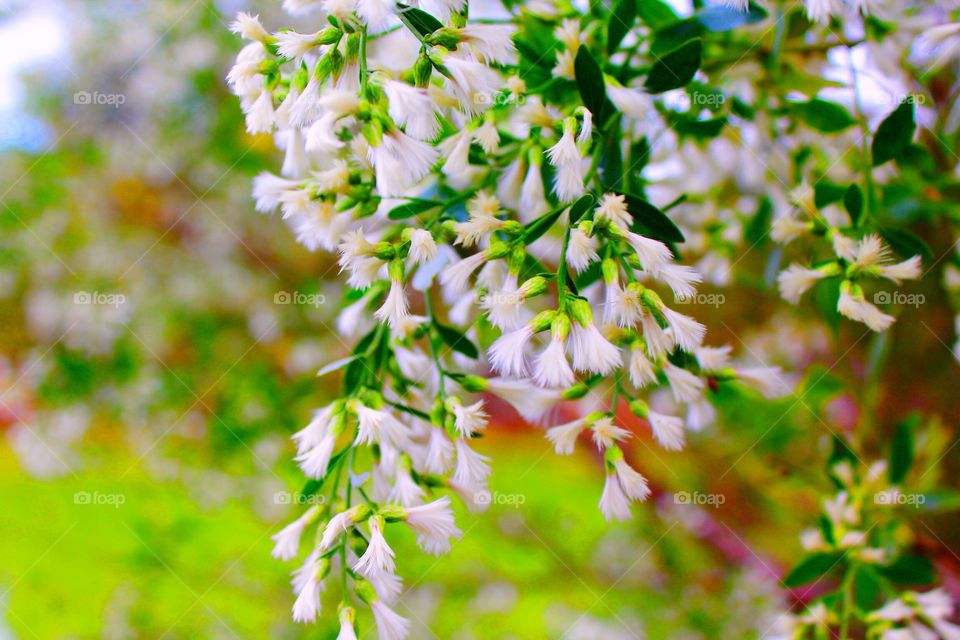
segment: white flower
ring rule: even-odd
[[[354,443],[357,446],[374,443],[385,443],[393,446],[397,446],[405,441],[406,437],[404,425],[388,413],[370,408],[356,403],[353,408],[358,420],[358,426],[356,439]]]
[[[287,137],[287,144],[285,157],[281,170],[282,175],[294,178],[301,178],[307,175],[310,168],[310,162],[306,152],[304,139],[302,133],[297,129],[289,129]]]
[[[536,422],[551,410],[561,399],[561,391],[554,389],[545,389],[532,385],[525,381],[503,379],[505,378],[490,378],[488,382],[490,392],[508,402],[527,421]]]
[[[889,328],[894,322],[895,318],[880,311],[877,307],[863,299],[862,294],[854,295],[845,282],[841,287],[841,292],[838,299],[837,312],[855,321],[864,322],[872,331],[881,332]]]
[[[443,60],[443,66],[448,71],[451,84],[463,110],[468,113],[476,113],[484,110],[491,101],[490,97],[496,93],[501,83],[500,74],[484,64],[460,58],[454,55],[448,55]]]
[[[546,430],[546,438],[553,443],[556,454],[561,455],[569,455],[573,453],[576,441],[580,434],[587,426],[586,421],[582,418],[573,421],[552,427]]]
[[[597,252],[598,242],[595,238],[589,236],[579,229],[576,228],[571,231],[568,244],[568,248],[566,256],[568,265],[578,274],[586,270],[592,262],[599,260],[599,256]]]
[[[274,548],[271,555],[275,558],[285,561],[289,560],[297,555],[300,538],[305,528],[315,520],[319,512],[319,507],[313,507],[271,537],[275,544]]]
[[[903,280],[917,279],[921,277],[921,260],[920,256],[915,256],[903,262],[890,265],[882,265],[878,267],[879,273],[881,277],[888,279],[898,284]]]
[[[277,49],[281,56],[290,59],[298,59],[302,58],[309,53],[317,46],[320,32],[304,34],[293,31],[283,31],[275,34]]]
[[[437,159],[437,152],[436,148],[425,142],[412,137],[400,131],[395,131],[382,137],[382,145],[395,159],[402,163],[405,174],[410,182],[416,182],[425,176],[432,168]]]
[[[443,173],[453,179],[464,179],[469,175],[471,168],[469,161],[469,153],[472,141],[472,135],[470,131],[463,129],[442,141],[439,146],[440,152],[446,159],[442,167]]]
[[[819,281],[828,276],[823,270],[806,268],[798,264],[792,264],[778,275],[778,283],[781,296],[790,303],[797,304],[801,296]]]
[[[955,59],[960,53],[960,21],[943,24],[938,24],[922,32],[915,42],[910,56],[919,64],[925,66],[928,72],[934,71]]]
[[[700,400],[689,404],[686,419],[686,425],[688,429],[695,431],[699,431],[712,424],[716,416],[716,411],[712,404],[705,398],[701,398]]]
[[[445,496],[430,503],[406,509],[406,524],[418,534],[418,544],[426,551],[434,555],[448,552],[451,546],[451,539],[458,539],[462,534],[456,524],[451,510],[449,497]]]
[[[434,259],[438,251],[438,247],[430,231],[421,228],[411,229],[410,238],[410,244],[409,257],[414,264],[419,264],[428,262]]]
[[[619,348],[607,340],[599,331],[593,322],[589,322],[585,327],[578,322],[573,322],[570,337],[570,344],[573,360],[574,369],[607,375],[619,367],[621,363],[621,356]]]
[[[621,487],[626,496],[632,500],[641,501],[645,500],[650,495],[650,491],[648,483],[646,479],[629,465],[623,458],[619,458],[614,463],[616,474]]]
[[[321,606],[320,599],[321,583],[315,576],[311,576],[300,591],[294,603],[292,611],[294,621],[299,623],[314,622],[319,614]]]
[[[628,242],[636,253],[644,270],[655,274],[672,259],[672,253],[668,247],[663,243],[659,241],[645,237],[639,234],[627,231],[626,236]]]
[[[753,367],[749,368],[738,369],[737,374],[740,379],[754,386],[766,397],[772,399],[780,397],[790,392],[790,388],[782,378],[780,367]]]
[[[287,118],[291,126],[304,127],[312,123],[319,116],[322,106],[320,100],[320,87],[319,83],[312,74],[303,91],[289,110]]]
[[[388,113],[397,124],[404,127],[407,134],[422,140],[433,140],[438,132],[440,125],[436,115],[436,104],[425,90],[414,87],[403,82],[389,80],[383,84],[383,88],[389,103]]]
[[[322,4],[322,0],[283,0],[282,4],[283,10],[295,17],[303,16],[319,9]]]
[[[591,425],[592,437],[597,448],[601,450],[613,447],[616,442],[624,440],[630,437],[631,433],[625,429],[619,427],[614,424],[614,418],[609,416],[605,416],[595,420]]]
[[[697,270],[690,266],[667,263],[658,270],[656,277],[669,286],[678,300],[690,300],[695,296],[696,292],[695,284],[702,282],[702,277]]]
[[[357,638],[353,622],[354,621],[355,613],[351,607],[344,607],[341,611],[339,619],[340,627],[336,640],[357,640]]]
[[[702,343],[706,330],[705,326],[688,316],[676,312],[664,306],[661,310],[673,334],[675,344],[683,350],[688,352],[692,352]]]
[[[702,346],[693,351],[700,368],[706,371],[718,371],[729,366],[729,355],[732,349],[731,345],[726,345],[719,347],[710,347]]]
[[[393,12],[395,4],[392,0],[357,0],[356,14],[367,24],[369,30],[374,33],[382,31],[399,22]]]
[[[607,193],[603,195],[600,203],[595,212],[595,217],[597,221],[606,220],[623,230],[628,229],[632,220],[623,195]]]
[[[335,404],[332,404],[319,410],[315,411],[310,423],[304,428],[294,434],[291,438],[297,445],[298,454],[302,454],[311,449],[321,442],[327,436],[329,424],[335,408]]]
[[[453,405],[453,411],[455,418],[455,427],[462,437],[468,437],[474,432],[482,430],[487,426],[488,416],[483,410],[484,404],[482,400],[468,406],[457,404]]]
[[[890,249],[880,238],[877,234],[869,234],[859,241],[856,252],[856,259],[854,264],[860,267],[868,267],[888,262],[890,258]]]
[[[650,410],[647,413],[647,418],[650,424],[654,436],[660,446],[667,450],[676,451],[683,449],[685,442],[684,424],[682,419],[678,417],[663,414]]]
[[[500,134],[495,123],[491,118],[487,118],[482,125],[473,132],[473,138],[487,154],[493,154],[497,152],[499,148]]]
[[[676,402],[694,402],[699,399],[703,390],[705,383],[702,379],[694,374],[667,361],[663,367],[663,371],[666,376],[674,398]]]
[[[516,209],[518,206],[525,174],[524,173],[522,164],[519,155],[507,167],[498,179],[496,194],[501,201],[509,207]]]
[[[449,471],[453,460],[453,446],[443,429],[435,427],[430,430],[427,448],[427,454],[424,464],[426,471],[439,475],[444,474]]]
[[[618,109],[628,117],[637,120],[641,120],[646,119],[648,115],[653,109],[653,103],[650,96],[639,90],[627,88],[610,83],[606,86],[608,98]]]
[[[527,376],[527,367],[524,354],[526,346],[529,342],[533,334],[533,325],[527,324],[517,330],[504,334],[493,343],[489,349],[488,354],[492,368],[505,376],[522,377]]]
[[[454,481],[464,486],[481,488],[486,486],[488,477],[491,471],[488,462],[490,458],[477,453],[470,448],[464,439],[458,439],[455,444],[457,455],[456,465],[453,476]]]
[[[836,255],[850,262],[856,261],[858,249],[856,241],[838,232],[831,233],[831,240],[834,251]]]
[[[389,292],[382,306],[374,314],[377,318],[388,323],[391,328],[396,327],[403,319],[409,315],[408,305],[403,283],[397,280],[391,280],[391,284]]]
[[[644,314],[640,320],[642,329],[643,337],[648,355],[655,360],[671,352],[674,345],[674,341],[660,326],[651,314]]]
[[[264,133],[268,133],[273,130],[274,120],[273,95],[271,91],[263,89],[248,111],[246,120],[247,132],[253,135]]]
[[[326,474],[330,459],[332,455],[336,440],[335,435],[327,431],[315,446],[299,454],[295,459],[299,463],[302,470],[308,478],[322,479]]]
[[[253,40],[262,42],[269,39],[270,35],[264,28],[260,22],[259,15],[253,16],[245,12],[240,12],[230,26],[231,31],[248,40]]]
[[[522,184],[519,203],[521,211],[526,212],[527,217],[526,219],[530,220],[546,212],[548,207],[545,196],[540,165],[535,163],[531,162],[528,169],[526,176]]]
[[[617,476],[615,473],[607,473],[603,492],[599,504],[602,513],[607,520],[617,520],[624,521],[630,519],[631,515],[630,508],[630,500],[624,492]]]
[[[369,543],[363,555],[354,565],[354,570],[365,576],[381,572],[394,573],[395,569],[394,553],[384,538],[382,530],[384,525],[382,517],[376,516],[369,519],[370,535]]]
[[[525,319],[523,305],[526,293],[517,286],[517,278],[515,274],[510,274],[505,281],[502,289],[488,293],[481,298],[481,306],[487,310],[488,318],[493,325],[502,330],[513,330],[522,325]]]
[[[554,191],[561,201],[569,201],[584,195],[584,181],[583,160],[574,135],[573,119],[568,119],[565,124],[563,134],[558,142],[547,150],[547,155],[550,162],[557,169],[554,182]]]
[[[952,598],[943,589],[939,588],[923,593],[916,593],[914,596],[924,616],[932,620],[943,620],[950,617],[953,613],[954,607]]]
[[[388,500],[402,505],[407,507],[423,503],[424,491],[413,479],[408,470],[404,469],[397,469],[395,481],[388,495]]]
[[[810,21],[821,24],[828,24],[832,17],[839,14],[842,4],[839,0],[805,0],[806,13]]]
[[[810,222],[804,222],[796,217],[791,212],[777,217],[773,222],[771,226],[771,236],[774,241],[782,244],[786,244],[799,237],[810,230],[811,226]]]
[[[512,39],[515,30],[512,25],[498,25],[478,23],[470,23],[461,30],[460,36],[465,43],[483,59],[488,63],[507,64],[513,60],[515,50]]]
[[[335,128],[337,121],[340,116],[336,112],[330,111],[325,113],[313,122],[307,129],[304,147],[306,151],[331,153],[342,147],[343,143],[337,136],[335,132]]]
[[[374,615],[378,633],[378,640],[403,640],[409,635],[410,625],[410,621],[395,612],[381,600],[378,599],[373,601],[370,605]]]
[[[337,514],[329,521],[324,529],[320,542],[318,546],[321,551],[325,551],[330,548],[337,537],[342,534],[354,524],[354,519],[357,514],[356,508],[352,508]]]
[[[373,587],[378,597],[385,602],[391,604],[395,602],[403,590],[403,585],[402,578],[393,573],[383,572],[370,574],[367,579]]]
[[[488,251],[481,251],[459,261],[445,269],[440,275],[440,283],[450,291],[453,295],[464,293],[468,288],[470,276],[486,261],[488,255]]]
[[[656,372],[652,364],[640,347],[636,347],[630,350],[629,371],[629,375],[631,382],[636,388],[640,389],[657,380]]]
[[[567,360],[564,345],[564,339],[558,336],[554,336],[547,347],[541,351],[534,363],[534,379],[541,387],[568,387],[574,384],[576,378]]]

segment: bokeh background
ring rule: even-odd
[[[0,593],[0,638],[333,638],[332,617],[311,628],[290,623],[289,567],[270,558],[270,536],[299,509],[289,498],[302,482],[287,437],[333,394],[333,382],[313,376],[318,368],[348,352],[333,328],[340,301],[331,256],[307,253],[278,219],[257,215],[249,197],[251,176],[278,163],[272,139],[246,135],[240,110],[223,79],[240,44],[226,27],[237,10],[253,8],[270,25],[281,25],[279,2],[244,3],[204,0],[0,2]],[[485,516],[461,515],[465,536],[450,555],[436,559],[414,552],[410,539],[397,542],[409,588],[399,608],[415,621],[415,638],[762,638],[779,614],[814,594],[779,589],[777,582],[802,553],[797,534],[815,520],[821,497],[832,489],[822,470],[832,435],[871,421],[860,444],[868,455],[883,457],[894,426],[917,409],[925,413],[914,487],[939,492],[938,509],[917,510],[910,545],[933,558],[949,589],[958,589],[956,496],[948,490],[957,469],[954,428],[960,409],[951,311],[935,277],[918,285],[928,302],[897,323],[897,340],[783,309],[767,276],[725,286],[725,304],[698,314],[715,338],[788,370],[799,393],[774,403],[728,389],[716,424],[692,436],[684,453],[661,452],[637,434],[630,455],[655,486],[655,496],[628,524],[606,525],[597,509],[603,464],[583,449],[571,458],[557,458],[542,435],[497,404],[493,431],[479,449],[494,456],[494,504]],[[743,261],[743,273],[766,274],[772,246],[761,238]],[[950,238],[929,234],[936,256],[949,252]],[[714,496],[713,504],[683,504],[683,492]]]

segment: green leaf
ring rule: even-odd
[[[601,68],[587,47],[580,47],[574,61],[575,77],[582,102],[593,115],[596,123],[601,126],[605,121],[608,114],[612,112],[612,106],[607,99],[604,78]]]
[[[797,102],[791,103],[791,109],[793,113],[811,127],[825,133],[835,133],[843,131],[857,122],[846,109],[838,104],[817,98],[806,102]]]
[[[906,230],[890,227],[879,229],[880,236],[899,254],[905,258],[909,258],[915,255],[920,255],[925,261],[929,262],[934,259],[932,251],[926,242],[911,232]]]
[[[894,434],[891,442],[890,459],[888,477],[892,484],[899,484],[903,481],[914,461],[914,445],[913,430],[918,418],[914,416],[900,424]]]
[[[560,207],[541,216],[527,225],[521,238],[525,245],[531,244],[545,234],[557,221],[565,208]]]
[[[430,14],[418,8],[399,3],[397,5],[397,15],[406,26],[417,33],[422,38],[443,27],[443,23]]]
[[[856,605],[862,610],[870,611],[876,608],[878,599],[880,595],[880,581],[875,571],[868,565],[860,565],[856,570],[853,582],[853,587]]]
[[[846,194],[847,188],[842,185],[821,179],[814,184],[815,200],[815,205],[819,210],[829,205],[842,200]]]
[[[877,166],[890,160],[897,159],[905,152],[910,145],[916,128],[914,104],[910,101],[904,101],[892,113],[887,116],[877,129],[872,145],[873,166]]]
[[[440,338],[452,349],[472,359],[478,358],[479,354],[478,349],[471,340],[455,328],[440,324],[439,322],[434,322],[434,326]]]
[[[899,585],[925,585],[933,582],[935,578],[935,572],[931,561],[924,556],[902,555],[891,564],[879,569],[880,573],[893,583]]]
[[[616,51],[625,36],[630,30],[637,16],[636,0],[619,0],[613,10],[611,14],[608,27],[607,51],[609,55]]]
[[[660,0],[639,0],[636,6],[637,14],[642,22],[653,29],[658,29],[670,23],[675,22],[678,18],[676,14],[669,4]]]
[[[569,224],[572,225],[577,223],[588,210],[592,207],[595,202],[595,197],[591,194],[586,194],[579,199],[570,207]]]
[[[774,211],[772,203],[768,197],[763,197],[760,202],[757,211],[751,218],[744,228],[744,238],[750,247],[754,247],[765,241],[768,235]]]
[[[686,241],[680,230],[667,215],[655,206],[642,198],[629,194],[624,194],[628,209],[634,221],[634,230],[640,232],[649,237],[668,243],[682,243]]]
[[[828,461],[828,468],[832,469],[833,466],[840,462],[845,460],[855,467],[858,462],[857,456],[844,438],[837,434],[833,434],[832,439],[832,449]]]
[[[864,208],[864,195],[858,184],[854,183],[848,188],[843,197],[844,205],[854,226],[858,225],[861,216]]]
[[[819,579],[829,573],[841,560],[844,554],[837,552],[831,553],[817,553],[809,556],[796,565],[783,580],[783,584],[789,588],[799,587]]]
[[[442,202],[432,200],[416,198],[410,198],[408,202],[395,207],[388,212],[388,218],[392,220],[402,220],[425,212],[433,208],[443,206]]]
[[[645,81],[645,88],[651,93],[660,93],[684,86],[692,80],[701,63],[702,49],[702,40],[697,37],[686,42],[658,59],[654,64]]]

